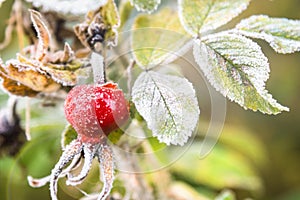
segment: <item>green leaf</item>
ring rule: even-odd
[[[0,158],[0,172],[1,170],[0,177],[1,183],[3,183],[6,181],[10,181],[14,183],[21,182],[24,177],[22,173],[22,169],[20,165],[11,157],[7,157],[5,156]],[[2,188],[3,185],[1,184],[0,188]]]
[[[16,159],[12,158],[13,157],[8,157],[1,155],[0,160],[0,198],[3,199],[24,199],[25,192],[24,187],[26,187],[25,183],[24,185],[24,180],[27,180],[26,179],[23,172],[24,172],[24,166],[21,166]]]
[[[185,32],[181,25],[176,12],[169,9],[165,9],[154,15],[148,15],[144,14],[137,17],[133,25],[132,45],[133,55],[138,65],[144,67],[148,69],[153,67],[159,64],[166,63],[170,62],[177,58],[188,46],[187,42],[190,41],[190,37],[185,36]]]
[[[200,34],[213,30],[227,23],[232,19],[242,12],[242,11],[246,9],[250,1],[251,0],[200,0],[202,1],[196,0],[179,0],[178,7],[181,22],[186,31],[192,35],[192,36],[196,37]]]
[[[173,199],[181,199],[198,200],[208,200],[212,199],[210,197],[198,192],[195,188],[183,182],[176,181],[172,181],[172,182],[168,189],[168,193],[173,195],[171,196],[173,197],[177,197]]]
[[[182,145],[186,142],[191,135],[198,121],[200,111],[198,105],[197,99],[192,84],[186,79],[174,76],[160,74],[156,72],[150,71],[148,72],[143,72],[138,78],[134,84],[132,91],[132,98],[137,110],[143,117],[145,119],[150,130],[152,130],[154,136],[157,137],[160,142],[164,142],[168,145],[172,144],[177,145],[177,144]]]
[[[232,191],[228,190],[225,190],[223,191],[217,196],[215,200],[236,200],[235,195]]]
[[[176,177],[186,181],[192,184],[196,184],[205,185],[206,187],[218,190],[225,188],[242,189],[259,193],[262,189],[262,181],[260,178],[256,169],[248,159],[248,158],[242,155],[237,151],[229,146],[225,146],[222,144],[218,143],[213,149],[205,158],[201,159],[199,158],[200,152],[200,146],[203,144],[199,142],[194,142],[187,152],[177,161],[171,166],[171,170],[176,176]],[[170,151],[169,157],[178,156],[174,152]]]
[[[120,22],[121,23],[119,29],[120,31],[126,23],[130,18],[131,13],[134,7],[133,7],[129,1],[121,1],[119,8]]]
[[[27,174],[29,174],[33,176],[40,177],[45,175],[49,173],[54,165],[60,153],[59,142],[58,134],[47,135],[43,134],[45,135],[40,134],[40,135],[34,138],[28,143],[27,142],[21,150],[19,156],[19,161],[22,166],[26,166]]]
[[[120,128],[117,129],[111,132],[110,133],[108,136],[108,140],[113,144],[117,144],[120,139],[124,133],[124,131]]]
[[[246,36],[249,37],[261,39],[267,41],[274,50],[279,53],[292,53],[300,50],[300,20],[292,20],[284,18],[271,18],[265,15],[255,15],[241,21],[235,28],[237,32]]]
[[[65,127],[65,128],[62,134],[61,143],[63,149],[75,139],[77,138],[77,133],[73,127],[69,124]]]
[[[288,111],[289,109],[277,103],[265,89],[265,83],[269,76],[269,70],[270,72],[268,61],[258,45],[251,40],[239,35],[224,32],[222,33],[214,34],[202,39],[202,41],[197,40],[194,46],[194,56],[198,64],[212,85],[222,94],[246,109],[250,109],[254,111],[258,110],[263,113],[272,114],[277,114],[283,111]]]
[[[235,126],[229,125],[231,126],[224,126],[222,132],[222,133],[219,139],[219,142],[233,149],[234,149],[250,160],[255,165],[260,167],[264,167],[268,158],[267,151],[266,151],[264,143],[259,139],[255,133],[250,131],[243,126]]]
[[[161,0],[130,0],[131,4],[135,6],[138,11],[147,12],[150,14],[151,13],[156,10],[158,6],[161,2]]]
[[[120,18],[118,10],[114,0],[108,0],[106,4],[102,7],[101,7],[99,13],[100,11],[101,20],[103,20],[103,22],[108,28],[107,27],[107,31],[105,34],[105,40],[108,41],[108,45],[116,46],[117,45],[118,35],[118,29],[120,25]]]

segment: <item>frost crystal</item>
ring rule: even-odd
[[[84,15],[89,11],[97,8],[106,4],[107,0],[57,0],[26,0],[26,1],[31,3],[36,7],[40,7],[45,11],[52,11],[57,12],[63,14]]]
[[[103,83],[105,82],[104,67],[104,61],[103,56],[99,55],[101,54],[95,53],[93,52],[91,56],[91,63],[93,71],[94,81],[94,83]],[[102,96],[101,98],[103,98]]]
[[[156,10],[158,6],[161,2],[161,0],[130,0],[131,4],[135,6],[138,11],[147,12],[150,14],[151,13]]]
[[[45,177],[40,179],[35,179],[30,176],[28,177],[28,181],[31,187],[41,187],[50,181],[50,191],[52,200],[57,200],[57,187],[58,179],[63,177],[67,175],[67,184],[75,186],[82,183],[82,181],[86,178],[91,167],[92,162],[94,157],[97,157],[100,163],[101,176],[103,183],[103,187],[101,192],[98,196],[98,200],[105,200],[108,196],[111,190],[114,179],[114,170],[113,153],[111,147],[107,145],[106,141],[102,140],[100,143],[96,144],[83,143],[79,139],[75,139],[68,145],[66,147],[60,159],[52,171],[51,175]],[[82,156],[82,150],[84,155],[84,163],[81,172],[76,176],[74,176],[70,173],[75,169],[76,169]],[[68,164],[71,160],[71,162],[68,166]]]
[[[265,89],[265,83],[269,76],[269,66],[267,58],[266,58],[258,45],[251,40],[239,35],[224,32],[216,34],[210,35],[202,39],[202,41],[197,40],[194,46],[194,56],[196,61],[210,82],[218,91],[231,100],[236,102],[246,109],[258,110],[263,113],[276,114],[284,110],[287,112],[288,108],[284,107],[277,103]]]
[[[300,20],[291,20],[284,18],[271,18],[265,15],[255,15],[243,20],[236,26],[234,31],[240,34],[242,34],[248,37],[256,38],[266,40],[274,50],[279,53],[292,53],[300,50]]]
[[[192,84],[183,78],[168,75],[164,75],[151,71],[149,72],[143,72],[136,81],[132,90],[132,99],[138,111],[144,118],[147,122],[149,128],[153,131],[153,135],[157,137],[160,141],[165,143],[168,145],[172,144],[177,145],[177,144],[182,145],[186,142],[191,135],[197,123],[200,112],[194,90]]]

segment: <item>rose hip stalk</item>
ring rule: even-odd
[[[93,158],[97,157],[100,163],[101,175],[103,178],[103,188],[98,198],[103,200],[109,195],[112,185],[114,177],[113,175],[114,167],[112,150],[107,143],[107,137],[109,133],[125,123],[129,119],[128,103],[124,96],[123,92],[113,83],[108,83],[101,85],[80,85],[73,88],[69,93],[65,101],[65,106],[64,106],[66,118],[74,128],[78,134],[77,139],[73,140],[65,149],[60,159],[52,171],[51,175],[41,179],[33,179],[32,177],[28,177],[30,185],[34,187],[41,187],[50,181],[51,200],[57,200],[57,182],[59,178],[67,175],[67,184],[72,185],[80,184],[87,176],[91,166]],[[84,158],[84,163],[81,172],[76,176],[72,176],[71,172],[77,165],[81,158],[81,152],[83,152]],[[72,160],[72,161],[68,167],[65,166]]]

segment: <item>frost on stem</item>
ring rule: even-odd
[[[96,53],[93,52],[91,56],[91,61],[90,61],[92,66],[94,78],[94,83],[102,84],[106,82],[105,73],[104,58],[100,54]]]

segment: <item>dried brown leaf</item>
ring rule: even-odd
[[[35,91],[28,87],[16,81],[11,79],[6,75],[4,70],[2,66],[0,66],[0,76],[2,80],[1,84],[3,89],[10,94],[16,95],[19,96],[35,97],[39,92]]]
[[[38,43],[36,53],[36,60],[40,60],[41,61],[44,57],[48,49],[50,42],[50,34],[49,30],[46,25],[44,20],[42,19],[42,15],[38,12],[34,10],[29,10],[31,15],[30,16],[33,23],[35,29],[37,33],[38,39]]]

